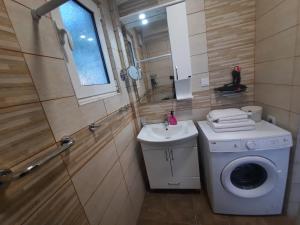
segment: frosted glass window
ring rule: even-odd
[[[62,19],[64,25],[69,32],[73,40],[74,48],[72,52],[80,82],[82,86],[95,85],[106,84],[110,83],[106,66],[97,30],[93,13],[88,9],[76,1],[72,0],[59,7],[60,12]]]

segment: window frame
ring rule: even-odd
[[[106,84],[85,85],[81,85],[80,79],[78,74],[73,56],[72,50],[68,44],[66,44],[62,47],[64,50],[67,58],[66,63],[76,96],[80,104],[84,104],[104,98],[112,96],[117,94],[118,89],[113,72],[109,54],[104,33],[102,19],[100,9],[97,4],[90,0],[74,0],[74,1],[88,9],[92,14],[93,12],[93,17],[97,34],[98,35],[103,57],[102,58],[106,67],[110,83]],[[58,29],[63,28],[67,30],[64,26],[59,9],[59,8],[52,12],[52,17],[56,23]]]

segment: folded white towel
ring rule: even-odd
[[[248,127],[243,127],[229,128],[219,129],[211,128],[215,131],[214,132],[218,133],[231,132],[243,131],[254,130],[255,128],[255,126],[250,126]]]
[[[208,114],[209,120],[214,121],[219,121],[217,122],[225,121],[238,120],[247,119],[248,117],[248,113],[243,111],[239,109],[233,108],[229,108],[231,109],[214,110],[212,111]]]
[[[250,119],[247,118],[246,120],[245,118],[241,119],[224,120],[218,121],[220,120],[217,120],[213,121],[212,118],[209,117],[209,115],[207,115],[207,119],[208,121],[217,123],[221,124],[236,123],[246,122]]]
[[[249,119],[247,120],[242,122],[230,123],[217,123],[209,121],[208,121],[211,127],[218,129],[234,128],[245,127],[255,127],[255,122],[253,120]]]

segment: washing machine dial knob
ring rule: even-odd
[[[254,150],[256,147],[256,145],[255,141],[247,141],[246,146],[249,150]]]

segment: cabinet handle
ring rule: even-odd
[[[176,80],[178,80],[179,79],[178,74],[178,68],[179,67],[175,66]]]
[[[177,186],[178,186],[182,183],[178,182],[168,182],[168,185]]]
[[[173,149],[172,151],[171,149],[171,158],[173,162],[174,160]]]
[[[166,149],[165,152],[165,157],[167,162],[169,160],[168,155],[168,153]]]

